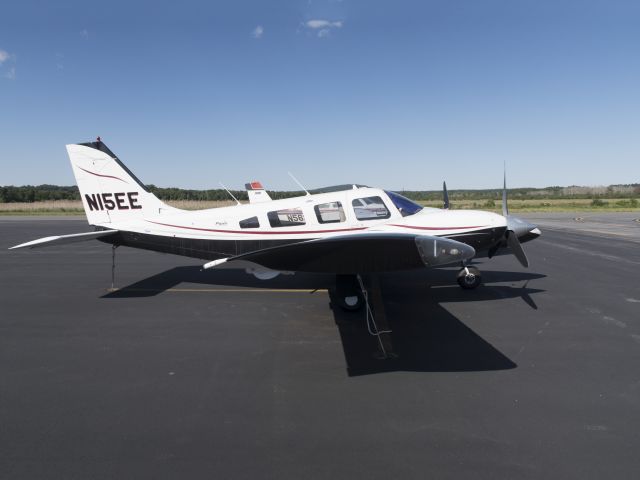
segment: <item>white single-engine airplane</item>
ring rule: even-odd
[[[267,196],[251,203],[197,211],[186,211],[168,206],[151,193],[117,157],[99,140],[95,142],[66,145],[89,224],[96,228],[93,232],[48,237],[21,244],[11,248],[32,248],[97,239],[116,247],[121,245],[209,260],[203,268],[243,268],[260,278],[269,279],[283,272],[320,272],[336,274],[336,289],[343,308],[356,309],[364,304],[355,280],[357,275],[377,272],[459,265],[458,283],[467,290],[477,287],[481,281],[480,272],[466,263],[476,256],[492,256],[502,248],[509,248],[525,268],[529,263],[520,243],[537,238],[541,233],[537,227],[508,214],[505,188],[503,192],[503,215],[483,211],[449,210],[445,187],[445,209],[425,208],[394,192],[355,185],[320,193],[279,200],[270,200]],[[265,190],[257,183],[255,191]]]

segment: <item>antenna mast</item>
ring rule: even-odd
[[[237,199],[230,191],[222,182],[219,182],[219,183],[224,189],[233,199],[235,202],[236,200],[237,205],[241,205],[241,204]]]
[[[287,172],[290,177],[296,182],[298,186],[300,186],[307,196],[311,195],[307,190],[296,178],[291,172]]]

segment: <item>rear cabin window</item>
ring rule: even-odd
[[[260,228],[259,221],[256,215],[253,217],[242,220],[239,222],[240,228],[244,229],[251,228]]]
[[[281,210],[268,212],[267,217],[272,228],[305,225],[305,220],[304,215],[301,209],[285,209]]]
[[[316,205],[314,209],[318,222],[322,224],[329,223],[335,223],[344,222],[346,219],[343,207],[342,208],[341,202],[337,201],[338,202],[332,202]]]
[[[383,201],[379,196],[373,196],[353,200],[352,203],[357,220],[366,220],[385,219],[390,217],[390,213]]]

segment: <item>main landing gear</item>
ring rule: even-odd
[[[342,275],[336,275],[335,294],[335,300],[339,307],[346,311],[356,311],[362,308],[365,303],[364,295],[357,276],[355,275]]]
[[[457,281],[461,288],[465,289],[470,290],[477,288],[481,283],[482,279],[480,271],[476,267],[463,266],[463,267],[458,274]]]
[[[111,291],[115,291],[115,286],[114,288],[115,280],[115,275],[116,255],[116,250],[117,246],[116,244],[112,244],[112,258],[111,279]]]
[[[343,275],[337,274],[335,287],[330,293],[332,301],[343,310],[350,311],[356,311],[365,308],[365,317],[368,333],[377,338],[380,359],[395,358],[389,334],[393,333],[388,326],[383,303],[379,277],[374,274],[368,276],[367,287],[361,275]],[[374,308],[376,313],[377,321],[374,317]]]

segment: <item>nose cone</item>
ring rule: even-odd
[[[507,217],[507,221],[508,229],[513,231],[516,235],[521,243],[532,240],[540,236],[542,232],[537,226],[517,217],[509,215]]]

